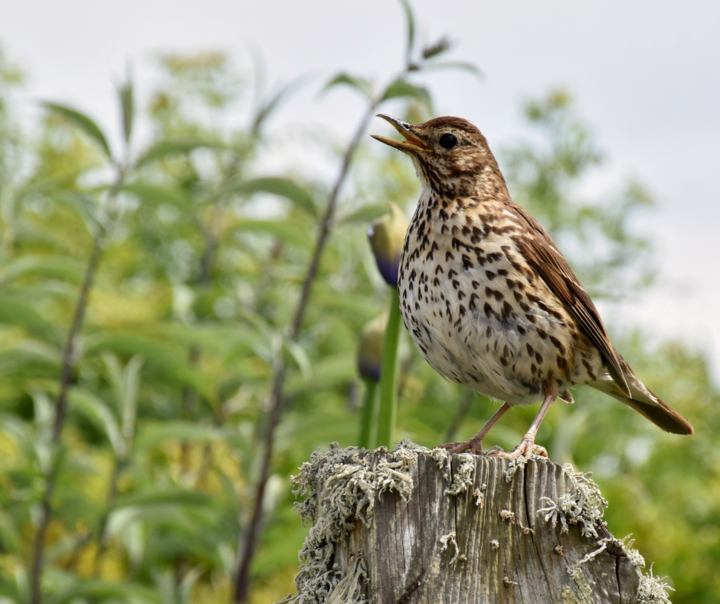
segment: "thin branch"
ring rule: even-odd
[[[71,326],[63,352],[60,385],[55,407],[55,415],[51,443],[56,452],[61,444],[61,436],[67,410],[67,396],[71,383],[76,361],[77,340],[84,321],[90,291],[92,287],[103,250],[104,243],[112,223],[117,195],[122,185],[125,174],[123,169],[118,168],[116,180],[108,192],[108,213],[111,217],[107,225],[100,225],[100,230],[95,238],[76,305]],[[46,480],[38,526],[33,542],[30,583],[31,591],[30,604],[42,604],[41,581],[46,534],[51,512],[50,504],[60,465],[53,460],[53,466]]]
[[[304,282],[302,291],[290,329],[287,336],[290,340],[295,340],[304,317],[312,286],[317,274],[324,249],[331,229],[333,225],[340,192],[348,174],[349,169],[364,132],[377,107],[378,102],[373,102],[369,106],[358,127],[352,140],[345,153],[339,175],[332,190],[327,208],[322,220],[320,230],[311,262]]]
[[[262,516],[262,509],[265,492],[270,473],[276,430],[283,412],[283,390],[286,370],[280,353],[275,363],[271,392],[268,407],[269,418],[265,435],[263,457],[251,519],[242,538],[235,582],[234,601],[240,603],[247,602],[250,582],[249,571],[259,535]],[[317,275],[324,250],[333,225],[340,194],[361,139],[378,105],[378,101],[374,101],[368,107],[344,155],[341,167],[330,196],[327,208],[322,219],[316,243],[293,318],[286,337],[292,341],[296,339],[304,318],[312,286]]]

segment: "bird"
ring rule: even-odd
[[[445,116],[414,125],[385,114],[378,114],[402,135],[402,141],[372,134],[375,139],[407,154],[412,159],[422,190],[405,237],[398,274],[398,291],[403,322],[425,359],[443,377],[504,403],[470,440],[439,445],[453,454],[467,451],[482,455],[482,440],[494,424],[512,407],[541,403],[540,410],[520,443],[512,452],[489,451],[502,457],[528,459],[534,454],[547,456],[545,449],[535,444],[536,433],[555,399],[574,402],[569,388],[587,384],[627,405],[665,431],[678,434],[693,434],[693,426],[645,386],[612,344],[596,306],[549,234],[529,212],[513,201],[497,161],[480,129],[464,118]]]

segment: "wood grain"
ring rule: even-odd
[[[376,604],[447,604],[544,603],[572,604],[636,602],[641,575],[618,541],[612,537],[602,522],[594,522],[597,537],[581,536],[580,525],[571,519],[566,532],[546,518],[549,504],[578,489],[569,470],[547,460],[534,459],[516,468],[506,459],[460,455],[445,459],[424,449],[406,469],[412,479],[412,492],[407,501],[391,490],[379,496],[370,523],[357,522],[336,545],[333,560],[335,568],[346,580],[340,587],[347,594],[350,580],[357,582],[352,591],[354,599],[340,598],[339,587],[328,597],[327,602],[372,602]],[[374,468],[388,453],[375,453],[366,458]],[[318,485],[318,514],[323,514],[322,486]]]

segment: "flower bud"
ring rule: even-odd
[[[451,48],[452,44],[450,40],[447,36],[443,36],[438,40],[434,43],[426,46],[422,49],[422,55],[423,59],[428,59],[439,55],[445,52]]]
[[[387,313],[383,313],[368,323],[363,330],[360,340],[358,352],[358,371],[361,377],[379,383],[381,370],[383,344],[388,318]]]
[[[392,287],[397,287],[399,266],[406,232],[409,224],[405,215],[396,205],[391,203],[391,213],[375,220],[368,231],[370,243],[379,270],[385,281]]]

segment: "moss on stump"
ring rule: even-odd
[[[605,603],[669,603],[665,584],[650,573],[643,574],[644,559],[627,541],[614,538],[601,519],[607,503],[590,477],[540,457],[517,462],[493,457],[465,454],[450,456],[442,449],[430,450],[404,441],[392,452],[382,449],[370,451],[332,446],[327,453],[316,451],[294,479],[296,495],[305,499],[296,506],[304,522],[313,524],[300,554],[302,565],[295,581],[299,592],[282,601],[297,604],[450,604],[541,603],[576,604]]]

